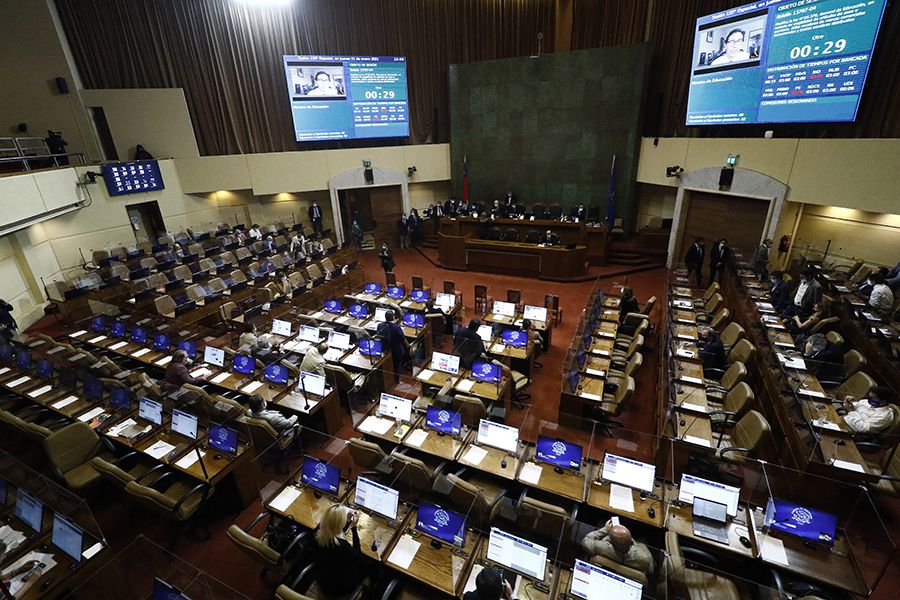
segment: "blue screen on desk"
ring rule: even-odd
[[[472,378],[479,381],[494,383],[499,382],[501,375],[501,369],[499,365],[485,361],[474,361],[472,367]]]
[[[590,329],[586,329],[583,335],[583,347],[588,350],[592,344],[592,334]]]
[[[403,288],[399,286],[389,286],[387,289],[387,294],[390,298],[395,299],[400,299],[404,297],[405,293]]]
[[[382,286],[377,283],[366,283],[364,287],[364,292],[368,294],[380,294],[382,291]]]
[[[360,304],[351,304],[348,311],[351,316],[355,318],[366,318],[368,314],[368,309],[366,305]]]
[[[360,339],[359,344],[360,351],[363,355],[370,356],[380,356],[382,353],[382,340],[367,339],[363,339]]]
[[[190,600],[187,596],[182,593],[173,586],[158,578],[154,579],[153,600]]]
[[[33,530],[37,532],[41,531],[42,526],[43,504],[21,488],[17,490],[15,511],[15,515],[24,523]]]
[[[505,329],[502,333],[503,342],[508,345],[515,347],[526,347],[528,337],[526,332],[516,329]]]
[[[575,357],[578,364],[579,371],[583,369],[586,363],[586,354],[584,350],[577,350]]]
[[[91,321],[91,327],[92,331],[96,332],[100,332],[104,330],[106,322],[105,316],[99,315],[93,317]]]
[[[301,475],[301,481],[321,491],[332,494],[338,494],[340,478],[340,469],[335,466],[308,456],[304,458]]]
[[[141,327],[137,327],[133,329],[131,336],[132,341],[139,344],[144,344],[147,340],[147,330]]]
[[[32,358],[30,352],[23,351],[16,354],[16,363],[19,368],[24,369],[29,369],[31,366]]]
[[[233,358],[233,370],[243,374],[251,374],[254,372],[255,364],[255,359],[251,356],[239,354]]]
[[[162,351],[168,351],[170,345],[169,336],[166,334],[156,334],[154,338],[154,349]]]
[[[36,362],[36,372],[38,376],[42,378],[47,379],[51,378],[53,374],[53,366],[50,360],[45,359],[41,359]]]
[[[420,329],[424,327],[424,313],[418,312],[408,312],[403,315],[403,326],[415,328]]]
[[[413,289],[410,294],[410,299],[416,302],[424,303],[430,298],[430,294],[427,290],[423,290]]]
[[[326,300],[324,306],[324,310],[329,313],[338,314],[342,311],[342,302],[335,300]]]
[[[185,340],[181,340],[178,344],[178,349],[183,351],[191,358],[195,357],[197,352],[197,346],[195,342]]]
[[[572,371],[568,377],[568,381],[570,388],[572,392],[577,392],[578,384],[579,386],[580,376],[577,371]]]
[[[770,0],[729,9],[699,18],[696,22],[686,120],[688,126],[762,123],[847,122],[855,120],[867,74],[875,52],[875,44],[887,0],[860,2],[853,0]]]
[[[764,524],[775,530],[829,546],[833,545],[836,531],[837,517],[832,514],[784,500],[770,498],[767,506]]]
[[[238,443],[238,431],[222,426],[213,426],[209,428],[208,440],[208,444],[212,447],[216,449],[227,453],[233,455],[237,453]]]
[[[416,529],[439,540],[462,547],[465,540],[465,516],[431,503],[424,502],[418,507]]]
[[[117,387],[113,387],[110,392],[110,403],[115,409],[128,410],[131,408],[132,400],[132,394],[130,390],[126,388]]]
[[[573,469],[579,469],[581,464],[582,454],[582,446],[570,443],[560,439],[546,436],[539,436],[537,441],[536,458],[541,461],[551,464],[557,467]]]
[[[278,364],[272,364],[265,367],[264,374],[265,379],[269,382],[283,385],[287,383],[289,372],[287,368]]]
[[[461,415],[457,412],[434,406],[427,407],[425,426],[429,428],[443,433],[455,436],[459,434],[461,429]]]
[[[103,383],[99,379],[88,376],[84,378],[83,387],[83,391],[86,396],[93,399],[98,400],[102,399],[103,389]]]
[[[110,332],[112,336],[117,337],[123,337],[126,333],[126,323],[122,321],[116,321],[112,326]]]
[[[13,352],[13,348],[9,345],[0,345],[0,360],[8,361],[12,358]]]

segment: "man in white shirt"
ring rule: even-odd
[[[329,349],[328,345],[326,341],[322,341],[316,346],[309,349],[303,359],[300,366],[300,371],[321,375],[325,375],[324,365],[327,363],[324,355]]]
[[[821,285],[814,278],[814,272],[811,270],[807,270],[799,274],[799,284],[793,296],[791,305],[787,307],[786,312],[787,316],[799,316],[804,318],[811,314],[816,303],[821,301],[822,293]]]
[[[267,410],[267,403],[260,395],[254,395],[249,399],[250,417],[266,421],[279,435],[289,429],[294,428],[297,423],[299,417],[295,415],[287,419],[281,412],[274,410]]]
[[[726,37],[725,46],[725,52],[714,60],[710,66],[720,66],[748,60],[749,56],[745,48],[745,31],[738,29],[732,29]]]
[[[893,398],[893,393],[891,389],[885,386],[878,386],[871,391],[867,399],[855,401],[851,395],[845,398],[843,406],[848,411],[844,418],[846,424],[853,431],[859,433],[875,433],[883,431],[890,427],[893,422],[894,414],[889,404]]]
[[[877,312],[885,315],[889,313],[893,307],[895,298],[891,289],[885,282],[884,276],[879,273],[877,273],[870,276],[873,286],[869,298],[868,304]]]
[[[255,241],[257,240],[261,240],[263,236],[258,224],[253,224],[248,232],[248,236]]]

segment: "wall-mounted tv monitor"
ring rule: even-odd
[[[407,137],[409,132],[406,58],[400,57],[314,56],[283,55],[283,61],[296,140],[301,142],[369,138]]]
[[[860,2],[853,0],[769,0],[752,3],[699,18],[696,24],[686,120],[687,125],[818,122],[846,122],[855,120],[887,0]]]
[[[140,193],[164,189],[164,183],[160,171],[158,162],[154,160],[143,160],[130,162],[102,164],[101,169],[109,196],[116,196]]]

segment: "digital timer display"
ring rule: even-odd
[[[312,141],[367,138],[405,137],[409,135],[406,61],[404,57],[308,56],[285,55],[283,58],[296,141]]]
[[[766,0],[723,11],[697,19],[686,121],[687,125],[854,121],[887,0]]]

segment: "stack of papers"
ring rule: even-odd
[[[610,493],[609,504],[612,509],[630,513],[634,513],[634,504],[632,491],[631,488],[612,483],[610,485]]]
[[[456,389],[462,392],[469,392],[473,387],[476,381],[469,379],[460,379],[455,385]]]
[[[252,382],[240,389],[244,393],[251,394],[264,385],[263,382]]]
[[[422,380],[430,380],[434,376],[435,372],[429,369],[422,369],[416,376],[417,379]]]
[[[405,444],[415,447],[419,447],[427,440],[428,436],[428,431],[421,429],[417,429],[409,435],[405,441]]]
[[[393,421],[372,415],[366,418],[359,424],[358,429],[362,431],[382,435],[386,434],[393,424]]]
[[[396,544],[391,554],[388,558],[388,562],[392,563],[403,569],[408,569],[414,559],[421,544],[408,535],[403,535]]]
[[[487,451],[477,446],[471,446],[462,458],[466,462],[470,464],[477,465],[481,463],[483,459],[487,456]]]
[[[230,372],[225,372],[221,373],[215,377],[210,381],[213,383],[220,383],[226,380],[230,376]]]
[[[293,486],[289,486],[283,489],[269,504],[270,507],[281,512],[285,512],[291,505],[301,494],[302,490]]]
[[[537,485],[543,472],[540,466],[532,462],[526,462],[523,466],[519,474],[519,480],[532,485]]]

